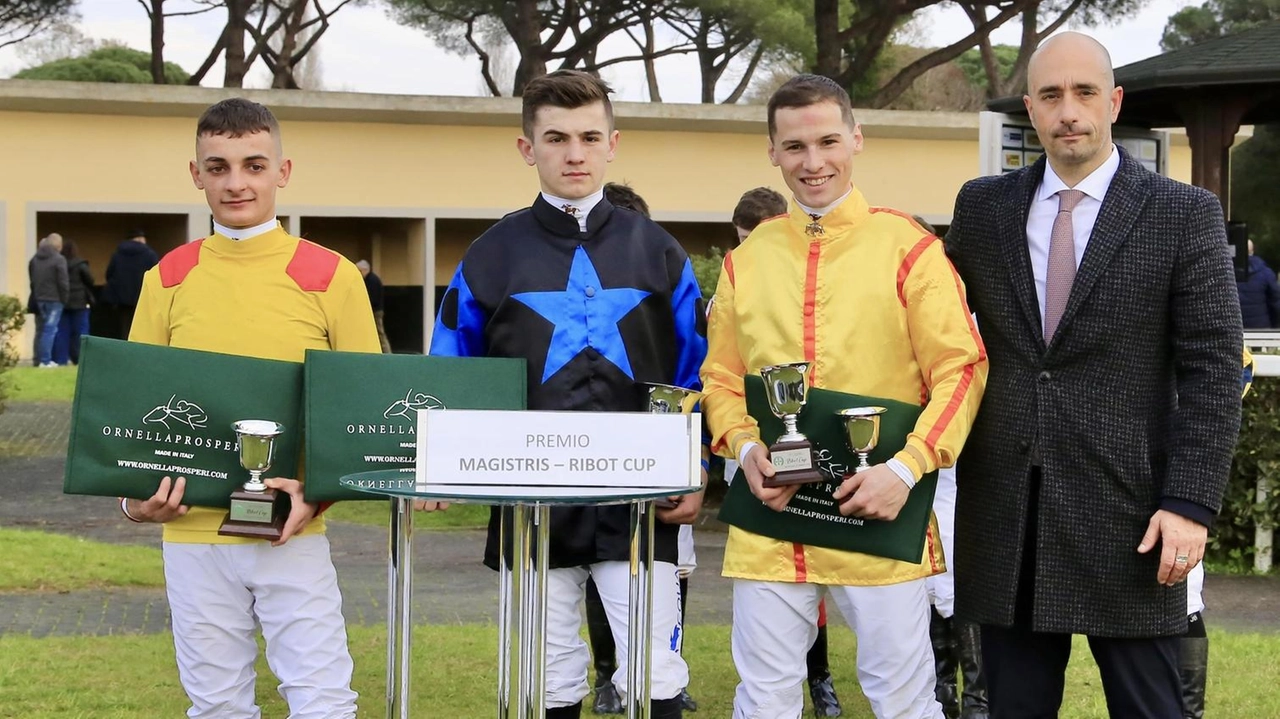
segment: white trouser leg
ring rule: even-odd
[[[254,637],[253,598],[241,579],[233,557],[226,550],[231,545],[163,543],[163,557],[167,595],[170,609],[179,678],[192,704],[186,715],[192,719],[258,719],[261,715],[254,696],[255,675],[254,666],[258,650]]]
[[[799,719],[803,710],[803,686],[806,676],[805,656],[817,637],[818,604],[822,588],[817,585],[759,581],[736,579],[733,584],[733,621],[731,646],[734,663],[740,678],[734,701],[734,719]]]
[[[920,579],[892,585],[873,587],[830,586],[829,593],[855,632],[859,647],[857,661],[859,682],[876,716],[882,719],[943,719],[942,710],[934,696],[935,680],[932,651],[928,633],[929,611],[924,579]]]
[[[547,624],[545,629],[546,651],[546,708],[554,708],[573,705],[583,700],[589,692],[587,676],[590,657],[587,645],[580,634],[585,587],[588,571],[586,567],[551,569],[547,572]],[[603,587],[599,587],[603,598]]]
[[[954,616],[954,521],[956,497],[956,478],[954,468],[939,469],[933,510],[937,518],[947,572],[926,578],[926,585],[929,601],[943,618]]]
[[[255,598],[255,609],[265,637],[268,664],[280,681],[278,690],[290,708],[290,719],[355,719],[357,694],[350,688],[354,664],[348,650],[347,638],[335,568],[331,562],[328,539],[323,536],[295,537],[281,547],[273,547],[265,542],[245,546],[252,554],[247,580]]]
[[[678,651],[683,630],[680,619],[678,570],[673,563],[654,561],[653,566],[653,612],[650,624],[651,632],[651,698],[661,700],[676,697],[689,683],[688,667]],[[621,560],[593,564],[590,568],[607,614],[617,649],[618,668],[612,680],[624,700],[630,695],[626,682],[629,660],[628,656],[629,638],[629,564]]]

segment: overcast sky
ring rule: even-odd
[[[337,13],[319,45],[323,89],[384,93],[435,95],[482,95],[478,61],[453,55],[436,48],[420,31],[396,25],[376,0],[363,7],[347,7]],[[1143,10],[1112,25],[1088,30],[1110,49],[1116,67],[1158,54],[1161,33],[1169,16],[1193,0],[1148,0]],[[93,38],[119,40],[139,50],[149,48],[149,28],[145,13],[137,0],[81,0],[81,31]],[[214,12],[204,16],[170,19],[166,29],[165,57],[192,71],[200,65],[221,30],[223,15]],[[688,59],[666,58],[659,65],[659,80],[666,102],[698,101],[697,65]],[[961,11],[955,8],[928,10],[918,22],[918,32],[932,45],[941,46],[962,38],[972,28]],[[615,66],[604,73],[622,99],[647,100],[642,70],[638,67]],[[7,77],[25,65],[13,46],[0,50],[0,77]],[[994,37],[999,42],[1016,43],[1015,22]],[[205,85],[220,84],[222,73],[220,65],[206,76]],[[251,79],[250,86],[268,85],[265,73],[260,70]]]

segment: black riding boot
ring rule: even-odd
[[[682,702],[681,698],[678,694],[676,697],[663,700],[651,700],[651,719],[682,719],[683,715]]]
[[[989,708],[984,675],[982,669],[980,629],[977,623],[955,620],[954,627],[963,682],[961,719],[989,719]]]
[[[589,638],[595,671],[595,697],[592,707],[593,714],[623,714],[623,709],[620,697],[612,682],[613,675],[616,671],[616,649],[607,615],[604,609],[596,586],[592,578],[588,578],[585,595],[586,612]]]
[[[935,663],[935,697],[942,707],[944,715],[947,719],[957,719],[960,715],[960,708],[957,684],[958,649],[955,632],[954,618],[944,618],[936,610],[931,608],[929,634]]]
[[[833,679],[829,671],[827,636],[826,625],[818,627],[816,638],[806,657],[809,690],[815,717],[838,717],[842,715],[842,708],[834,688]]]
[[[581,702],[573,705],[555,708],[549,708],[545,710],[545,719],[580,719],[582,706]]]
[[[1179,676],[1181,680],[1184,708],[1184,718],[1189,719],[1203,719],[1204,714],[1208,653],[1208,639],[1205,634],[1201,617],[1197,613],[1191,617],[1188,634],[1180,638]]]

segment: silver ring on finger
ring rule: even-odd
[[[1184,554],[1182,555],[1177,555],[1174,560],[1175,564],[1183,565],[1188,564],[1189,560],[1189,556]]]

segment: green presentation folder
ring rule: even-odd
[[[402,470],[408,479],[415,475],[417,410],[474,409],[525,410],[527,401],[524,359],[435,357],[419,355],[384,355],[308,350],[305,361],[306,469],[305,497],[311,501],[386,499],[339,485],[343,476],[367,471]],[[476,447],[484,446],[485,437],[475,437]]]
[[[936,472],[930,473],[916,484],[898,517],[891,522],[843,517],[832,497],[844,473],[857,466],[857,457],[848,450],[837,413],[841,409],[864,406],[881,406],[888,409],[881,417],[880,440],[868,458],[872,465],[885,462],[902,449],[921,412],[921,407],[897,401],[814,388],[809,390],[805,407],[799,412],[798,429],[811,440],[825,482],[802,485],[783,513],[770,509],[752,494],[740,468],[734,479],[719,514],[719,520],[757,534],[788,541],[879,556],[917,564],[921,560],[937,482]],[[762,380],[754,375],[744,378],[748,413],[758,421],[765,445],[771,445],[783,432],[782,422],[769,409]]]
[[[302,433],[302,364],[107,339],[89,336],[82,339],[63,489],[65,493],[144,499],[154,494],[163,476],[187,477],[183,504],[227,508],[230,494],[250,478],[241,467],[232,423],[247,419],[271,420],[282,424],[286,430],[276,441],[274,463],[264,477],[296,477]]]

